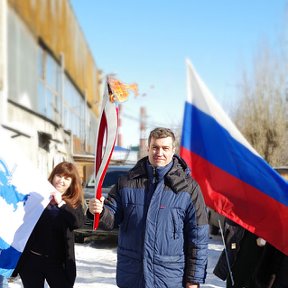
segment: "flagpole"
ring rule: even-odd
[[[219,226],[222,240],[224,246],[224,250],[226,258],[228,269],[232,285],[233,287],[234,285],[234,281],[233,274],[231,268],[230,262],[229,261],[228,254],[225,241],[222,228],[220,219],[218,219]]]

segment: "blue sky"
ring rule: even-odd
[[[251,69],[253,60],[263,40],[268,41],[272,47],[276,46],[279,38],[284,29],[285,11],[288,5],[288,0],[165,0],[111,0],[107,1],[91,0],[71,0],[71,4],[99,69],[103,70],[104,74],[116,73],[118,78],[126,83],[138,82],[140,95],[136,99],[132,93],[127,101],[123,105],[122,133],[125,147],[139,144],[139,121],[140,107],[145,106],[147,113],[147,136],[150,129],[156,126],[168,126],[174,129],[182,125],[183,112],[186,95],[186,74],[185,59],[189,58],[200,76],[223,107],[227,111],[238,95],[237,84],[240,80],[242,71]]]

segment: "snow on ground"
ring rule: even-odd
[[[200,285],[201,287],[212,288],[219,288],[226,287],[226,282],[221,280],[213,274],[213,272],[214,268],[223,249],[223,244],[220,235],[218,236],[211,236],[208,247],[208,264],[206,282],[205,284]]]
[[[87,242],[83,244],[76,244],[75,248],[77,267],[77,276],[74,288],[108,288],[117,287],[115,283],[116,263],[116,244],[115,239],[107,239],[105,240],[96,240]],[[223,247],[220,236],[212,236],[209,242],[209,250],[208,254],[209,256],[207,273],[206,284],[202,284],[201,287],[210,288],[221,288],[225,287],[225,282],[213,275],[213,270],[215,266]],[[8,287],[13,288],[22,288],[21,281],[18,277],[14,282],[8,284]]]
[[[116,259],[117,247],[115,239],[110,240],[112,241],[101,240],[84,244],[76,244],[77,273],[75,288],[93,288],[106,288],[117,287],[115,282],[116,272]]]

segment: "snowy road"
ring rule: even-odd
[[[116,246],[115,241],[100,240],[98,241],[94,241],[83,244],[76,244],[77,276],[76,282],[74,288],[108,288],[117,287],[115,283],[116,250]],[[201,287],[210,288],[221,288],[225,287],[225,282],[224,282],[213,275],[212,271],[223,248],[220,237],[218,236],[213,236],[209,242],[209,258],[207,275],[206,284],[201,285]],[[18,278],[14,283],[9,283],[9,288],[18,288],[22,287],[21,282]]]

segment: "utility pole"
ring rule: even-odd
[[[146,142],[147,139],[146,134],[147,123],[146,122],[147,116],[146,112],[146,108],[142,106],[141,108],[140,106],[140,137],[139,154],[139,159],[140,159],[147,155]]]
[[[122,147],[123,143],[122,126],[122,117],[123,107],[121,103],[119,103],[118,108],[118,127],[117,144],[118,146]]]

